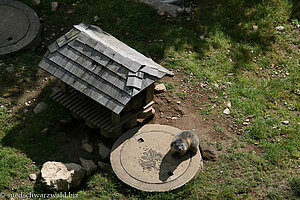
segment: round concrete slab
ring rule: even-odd
[[[35,12],[30,8],[24,4],[17,1],[9,0],[0,0],[0,55],[9,53],[14,52],[23,48],[32,42],[36,37],[39,32],[40,28],[39,20]]]
[[[201,169],[202,169],[203,163],[200,152],[193,156],[188,154],[180,158],[173,158],[170,151],[170,144],[176,134],[180,132],[181,130],[177,128],[164,125],[150,124],[139,128],[132,129],[121,136],[115,143],[112,149],[110,159],[113,170],[119,179],[131,186],[138,189],[151,192],[159,192],[172,190],[182,186],[196,176]]]

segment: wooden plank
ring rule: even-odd
[[[97,105],[98,106],[88,112],[84,115],[83,116],[85,119],[89,116],[93,115],[93,114],[99,110],[99,106]]]
[[[81,100],[79,96],[77,103],[74,104],[69,107],[70,110],[75,112],[75,109],[79,107],[79,106],[84,104],[84,102],[82,99]]]
[[[66,106],[66,102],[67,103],[73,100],[73,99],[76,95],[75,91],[74,93],[70,94],[63,95],[66,97],[61,100],[58,102],[64,106]]]
[[[92,119],[96,118],[97,115],[101,114],[104,110],[104,108],[102,107],[98,109],[97,112],[96,112],[88,117],[86,119],[90,121],[91,123],[92,121]]]
[[[76,95],[73,101],[66,105],[66,109],[67,107],[69,110],[73,110],[70,108],[75,106],[73,105],[79,105],[77,104],[82,103],[82,100],[78,98],[78,95]]]
[[[119,114],[115,114],[113,111],[111,114],[111,120],[113,125],[116,125],[120,123],[120,115]]]
[[[91,107],[93,105],[91,101],[86,101],[88,102],[77,111],[75,112],[79,115],[80,115],[84,113],[85,113],[85,111]]]
[[[85,115],[89,112],[97,107],[97,105],[92,103],[90,103],[90,104],[87,108],[87,109],[80,113],[78,113],[79,115],[83,117]]]
[[[145,103],[146,105],[152,101],[154,97],[153,94],[154,96],[154,84],[151,84],[147,89],[146,87],[146,92]]]
[[[81,113],[80,112],[83,108],[87,107],[87,106],[89,103],[89,101],[85,100],[87,101],[83,101],[82,104],[81,104],[76,107],[75,107],[73,111],[77,113]]]

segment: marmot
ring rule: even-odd
[[[173,156],[179,157],[184,155],[185,153],[190,152],[194,154],[194,156],[197,152],[199,145],[199,140],[197,135],[191,131],[189,130],[184,130],[176,135],[171,143],[171,151]]]

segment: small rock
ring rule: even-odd
[[[276,30],[280,31],[284,30],[284,27],[282,26],[278,26],[277,25]]]
[[[109,173],[113,172],[113,170],[110,164],[99,161],[98,164],[99,169],[100,169],[105,172]]]
[[[179,117],[173,117],[170,119],[175,120],[179,119]]]
[[[245,122],[249,122],[250,120],[251,119],[246,119]]]
[[[204,141],[200,141],[199,148],[203,159],[208,160],[216,161],[215,160],[217,159],[217,155],[215,151],[212,146],[209,146],[207,142]]]
[[[15,71],[15,67],[12,66],[10,67],[5,68],[5,70],[9,73],[13,73]]]
[[[35,5],[39,5],[41,3],[40,0],[32,0],[32,4]]]
[[[175,102],[179,105],[181,104],[181,101],[179,101]]]
[[[203,39],[204,41],[205,37],[204,35],[200,35],[199,37],[202,41]]]
[[[252,26],[253,30],[257,30],[258,28],[258,26],[256,25],[254,25]]]
[[[246,126],[250,123],[247,122],[243,122],[243,125]]]
[[[289,124],[289,121],[282,121],[282,124],[287,125]]]
[[[81,164],[85,170],[86,171],[86,175],[88,176],[91,175],[92,172],[97,170],[97,166],[96,165],[92,160],[88,160],[83,158],[78,159],[80,160]]]
[[[25,101],[25,106],[30,106],[30,103],[26,102]]]
[[[49,128],[47,127],[43,129],[42,132],[42,133],[47,134],[49,132]]]
[[[111,151],[112,150],[105,145],[106,144],[100,143],[98,144],[99,148],[99,154],[101,158],[102,159],[104,160],[109,158],[109,156]]]
[[[224,114],[229,115],[230,113],[230,111],[227,107],[223,112]]]
[[[159,84],[155,86],[154,90],[158,93],[162,93],[166,91],[166,88],[164,84]]]
[[[72,117],[66,117],[68,118],[61,119],[60,122],[62,124],[66,124],[71,122],[72,121]]]
[[[67,191],[71,188],[78,187],[83,179],[85,174],[85,170],[79,165],[74,163],[70,163],[64,164],[60,162],[49,161],[45,163],[44,163],[41,170],[41,174],[42,182],[52,189],[58,191]]]
[[[92,153],[93,149],[92,145],[91,145],[86,142],[86,140],[83,140],[82,143],[82,149],[83,149],[88,152],[91,153]]]
[[[217,88],[219,88],[219,85],[216,83],[214,83],[213,86]]]
[[[232,106],[231,102],[229,101],[227,102],[225,103],[227,104],[225,104],[227,108],[231,108]]]
[[[189,7],[187,7],[184,9],[187,14],[190,14],[191,12],[191,8]]]
[[[44,102],[39,102],[41,103],[38,103],[34,109],[33,108],[34,113],[39,113],[44,111],[44,109],[45,111],[48,105]]]
[[[94,22],[96,22],[100,19],[99,18],[96,14],[96,16],[94,16]]]
[[[163,16],[165,15],[165,12],[162,10],[158,10],[157,13],[158,15]]]
[[[55,12],[58,8],[58,2],[51,2],[51,11]]]
[[[30,174],[29,176],[30,180],[35,181],[37,179],[37,175],[35,174]]]

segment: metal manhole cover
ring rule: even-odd
[[[17,1],[9,0],[0,0],[0,55],[9,53],[14,52],[21,49],[26,46],[34,40],[39,32],[40,26],[39,20],[35,12],[30,8],[24,4]]]
[[[173,127],[164,125],[152,124],[143,126],[141,129],[136,128],[127,132],[116,141],[111,152],[111,164],[114,171],[119,179],[131,186],[146,191],[167,191],[175,189],[190,181],[199,172],[203,165],[201,155],[199,150],[195,156],[188,154],[178,159],[173,157],[170,152],[170,144],[176,134],[182,130]]]

